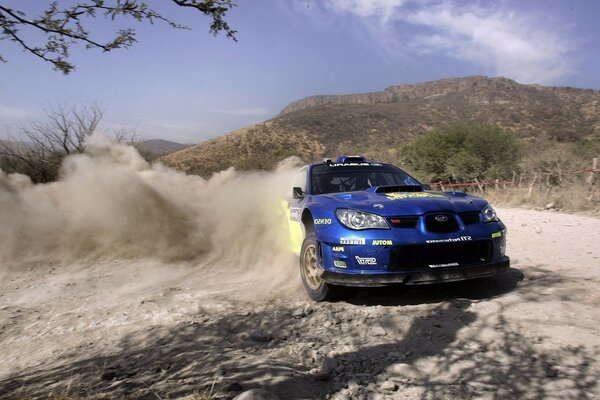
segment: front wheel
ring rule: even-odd
[[[333,292],[333,288],[322,279],[319,274],[319,264],[318,249],[315,234],[310,232],[304,239],[301,250],[300,263],[300,269],[303,285],[310,298],[316,301],[322,301],[331,299]]]

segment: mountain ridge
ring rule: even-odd
[[[479,75],[456,78],[447,78],[417,83],[388,86],[382,91],[351,94],[333,95],[313,95],[290,103],[277,115],[280,116],[308,108],[320,106],[327,104],[370,104],[394,102],[408,99],[427,98],[455,93],[477,86],[495,87],[495,89],[506,88],[516,85],[529,88],[529,90],[545,91],[566,90],[600,92],[590,89],[554,86],[544,86],[537,84],[520,84],[513,80],[503,77],[490,77]]]
[[[457,123],[497,125],[514,133],[521,140],[540,138],[562,141],[571,141],[600,135],[600,91],[563,87],[549,87],[537,85],[524,85],[503,77],[474,77],[452,78],[415,84],[390,86],[383,91],[347,95],[311,96],[291,103],[276,117],[249,127],[243,128],[160,158],[165,164],[181,170],[206,176],[231,166],[240,169],[269,169],[282,159],[295,154],[307,162],[339,154],[361,154],[387,162],[397,162],[397,148],[431,129]]]

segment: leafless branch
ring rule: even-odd
[[[5,38],[20,45],[26,51],[54,65],[55,69],[67,74],[74,69],[74,65],[68,61],[70,47],[77,43],[83,43],[87,49],[99,49],[105,52],[120,48],[128,48],[136,42],[134,28],[118,30],[109,41],[100,41],[85,26],[86,19],[95,18],[99,14],[112,20],[121,17],[130,17],[139,22],[145,21],[152,24],[156,21],[161,21],[177,29],[190,29],[165,17],[140,0],[113,0],[109,6],[106,0],[89,0],[77,3],[69,7],[59,9],[58,2],[52,2],[39,17],[28,18],[25,12],[0,4],[0,39]],[[222,31],[231,39],[236,41],[235,32],[224,19],[227,12],[235,6],[230,0],[172,0],[177,6],[193,9],[212,19],[209,31],[215,35]],[[37,46],[29,44],[21,30],[27,28],[40,32],[47,38],[43,45]],[[0,61],[5,61],[1,54]]]

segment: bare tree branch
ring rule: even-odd
[[[95,18],[99,14],[112,20],[121,17],[130,17],[139,22],[148,22],[153,25],[155,21],[161,21],[177,29],[190,29],[185,26],[170,20],[148,6],[143,0],[113,0],[108,6],[106,0],[89,0],[60,9],[56,1],[50,4],[42,14],[34,18],[28,18],[24,12],[0,4],[0,40],[4,38],[16,43],[28,52],[54,65],[55,69],[67,74],[74,70],[74,65],[68,61],[70,46],[80,43],[89,49],[99,49],[105,52],[120,48],[128,48],[136,42],[134,28],[118,30],[110,40],[102,41],[96,38],[85,26],[86,19]],[[214,36],[223,31],[229,39],[236,41],[235,32],[224,19],[227,12],[236,5],[229,0],[171,0],[176,6],[192,9],[212,19],[210,31]],[[41,32],[45,37],[45,43],[40,46],[32,46],[20,31],[27,28]],[[1,54],[0,61],[5,61]]]
[[[94,105],[78,108],[69,108],[59,105],[47,110],[47,120],[43,122],[31,122],[27,125],[21,127],[21,132],[26,144],[13,139],[8,142],[0,141],[0,167],[7,172],[17,172],[29,175],[33,182],[48,182],[56,179],[63,159],[68,155],[84,152],[86,147],[86,139],[95,132],[102,118],[104,111],[100,106]],[[125,139],[124,133],[121,138],[117,134],[117,142]]]

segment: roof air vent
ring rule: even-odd
[[[366,162],[366,160],[364,156],[347,156],[343,155],[341,156],[340,156],[336,159],[336,163],[362,163]]]

